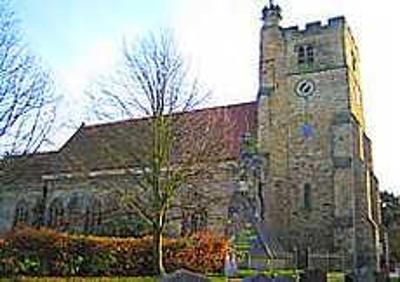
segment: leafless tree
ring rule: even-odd
[[[225,149],[224,132],[230,129],[218,127],[218,121],[224,119],[222,112],[217,116],[206,111],[193,111],[204,99],[207,93],[193,75],[178,50],[170,32],[157,35],[151,34],[132,45],[124,44],[122,66],[111,79],[98,85],[100,90],[90,94],[94,104],[92,108],[96,115],[111,119],[125,117],[134,130],[121,129],[117,131],[124,139],[116,151],[112,140],[119,137],[114,136],[98,138],[105,142],[96,146],[107,152],[114,160],[112,166],[130,168],[132,179],[131,185],[133,189],[122,191],[126,208],[142,218],[151,228],[154,240],[154,270],[161,275],[165,272],[163,264],[162,238],[166,227],[167,215],[176,202],[175,200],[187,183],[196,183],[196,179],[212,179],[211,170]]]
[[[9,155],[21,155],[34,152],[44,143],[49,132],[54,118],[54,105],[52,81],[48,73],[41,67],[37,58],[33,56],[24,42],[22,33],[19,28],[19,23],[12,8],[12,3],[7,0],[0,0],[0,153],[2,156]]]

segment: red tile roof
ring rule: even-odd
[[[40,155],[33,156],[33,161],[38,163],[38,167],[42,173],[54,173],[80,171],[86,171],[122,168],[134,166],[134,155],[138,150],[138,146],[144,138],[144,133],[149,127],[149,117],[139,119],[133,119],[110,123],[82,126],[57,153],[48,154],[49,158],[44,158]],[[241,138],[247,132],[255,132],[257,123],[257,106],[256,102],[196,110],[186,113],[180,113],[172,115],[180,122],[179,125],[186,128],[190,128],[190,134],[182,129],[175,155],[183,155],[185,150],[195,151],[197,146],[201,146],[199,140],[204,140],[204,136],[208,135],[209,143],[215,151],[211,153],[215,159],[236,159],[239,155]],[[189,144],[189,146],[182,145]]]

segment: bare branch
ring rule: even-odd
[[[46,137],[49,132],[55,114],[52,82],[48,74],[40,67],[37,59],[31,55],[28,49],[25,45],[18,26],[18,22],[12,9],[11,2],[6,0],[0,0],[0,143],[1,147],[0,156],[11,155],[20,155],[34,152],[46,141]]]

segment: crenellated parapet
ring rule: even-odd
[[[287,36],[296,36],[315,35],[326,32],[331,32],[336,30],[340,30],[345,26],[346,22],[344,15],[339,17],[337,17],[329,18],[326,24],[322,24],[324,23],[322,21],[318,21],[307,23],[303,29],[298,26],[293,26],[282,28],[282,32]]]

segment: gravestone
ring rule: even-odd
[[[388,281],[388,279],[387,274],[386,276],[384,272],[379,272],[377,273],[376,274],[376,282],[383,282]]]
[[[344,282],[354,282],[355,281],[354,278],[353,274],[346,274],[345,277]]]
[[[244,282],[271,282],[273,281],[272,278],[270,278],[264,275],[260,274],[250,277],[248,277],[242,280]]]
[[[327,282],[327,274],[325,271],[314,269],[316,270],[306,270],[300,277],[300,281],[303,282]]]
[[[161,282],[188,282],[186,281],[195,282],[208,282],[212,281],[208,278],[200,274],[195,273],[187,270],[181,269],[182,270],[178,270],[173,273],[165,275],[161,280]]]

